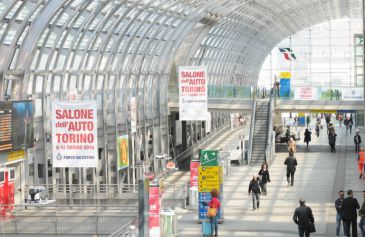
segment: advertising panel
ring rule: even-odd
[[[59,101],[54,101],[52,105],[52,137],[53,159],[53,167],[97,167],[98,161],[97,132],[97,120],[96,101],[81,101],[77,102]]]
[[[307,87],[296,87],[294,91],[294,99],[297,100],[316,100],[318,96],[317,95],[317,88]]]
[[[149,189],[149,229],[150,237],[160,237],[160,204],[159,187],[157,186],[150,186]]]
[[[361,101],[365,99],[363,99],[364,93],[364,89],[362,88],[342,88],[342,100],[347,101]]]
[[[204,66],[180,66],[179,69],[179,106],[180,120],[186,121],[193,120],[207,120],[207,112],[208,114],[207,105],[207,68]]]
[[[117,145],[118,163],[118,170],[120,170],[129,167],[129,150],[128,135],[124,135],[117,138]]]
[[[190,187],[198,187],[198,177],[199,173],[198,168],[200,165],[200,161],[191,161],[190,166]]]

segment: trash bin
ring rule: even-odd
[[[162,237],[175,237],[177,228],[176,227],[176,218],[175,211],[170,209],[166,209],[161,212],[162,219]]]
[[[196,210],[198,210],[198,197],[199,199],[198,188],[196,187],[192,187],[190,188],[189,189],[189,209]]]

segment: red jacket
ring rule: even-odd
[[[220,208],[220,204],[219,200],[215,197],[213,197],[209,203],[209,205],[208,203],[209,207],[214,208],[220,209],[218,208]]]

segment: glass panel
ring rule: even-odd
[[[11,30],[10,28],[6,34],[6,36],[3,43],[6,44],[11,44],[14,37],[16,33],[16,29],[11,28]]]
[[[14,15],[17,11],[19,7],[20,7],[23,2],[24,1],[18,1],[11,9],[11,10],[5,17],[5,19],[12,19]]]
[[[54,83],[53,90],[54,92],[58,92],[60,91],[61,81],[61,76],[54,76]]]
[[[43,81],[44,77],[42,76],[36,76],[36,82],[35,89],[35,93],[42,93],[43,89]]]

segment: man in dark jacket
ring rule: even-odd
[[[361,139],[361,137],[359,133],[360,133],[357,129],[356,134],[354,137],[355,149],[355,153],[359,153],[360,149]]]
[[[286,175],[288,184],[288,188],[290,185],[293,186],[294,180],[294,175],[296,170],[297,162],[296,157],[295,159],[294,154],[293,152],[289,152],[289,157],[287,157],[284,163],[286,166],[287,164],[287,171]],[[291,176],[291,181],[290,179]]]
[[[344,199],[343,204],[343,221],[345,225],[345,236],[350,237],[350,226],[352,226],[352,237],[357,237],[357,210],[355,210],[360,208],[359,204],[356,198],[353,198],[353,191],[348,189],[347,194],[348,196]]]
[[[339,192],[339,197],[335,202],[335,206],[337,214],[336,215],[336,237],[341,236],[339,235],[341,224],[341,220],[343,224],[343,230],[345,230],[345,225],[343,221],[343,207],[344,193],[341,189]]]
[[[362,237],[365,237],[365,189],[363,192],[363,196],[364,200],[361,207],[359,211],[359,216],[361,217],[359,225],[360,230],[362,234]]]
[[[252,192],[253,211],[254,210],[256,210],[256,203],[257,205],[257,209],[259,209],[260,200],[261,188],[261,183],[259,178],[257,175],[253,175],[253,177],[251,181],[250,182],[248,192],[250,196],[251,192]]]
[[[300,237],[304,237],[304,233],[306,237],[308,237],[310,236],[309,229],[309,223],[314,223],[314,219],[313,214],[311,208],[305,205],[305,200],[301,198],[300,197],[299,202],[300,206],[297,208],[296,209],[293,216],[293,220],[298,226],[299,235]]]

